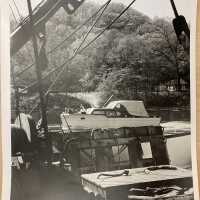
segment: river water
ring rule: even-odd
[[[185,168],[191,168],[191,136],[182,136],[184,137],[172,138],[167,140],[167,145],[169,157],[172,165],[174,165]]]
[[[161,116],[162,121],[161,125],[165,127],[165,130],[170,130],[174,131],[183,130],[190,130],[190,109],[188,108],[177,108],[173,107],[175,108],[151,108],[147,111],[151,114],[149,115],[154,115]],[[187,168],[191,168],[191,136],[189,135],[187,136],[172,138],[167,140],[167,145],[169,157],[171,161],[171,164],[174,165],[181,167]]]
[[[155,107],[151,108],[147,108],[148,113],[153,116],[160,116],[162,121],[163,122],[180,121],[186,121],[186,122],[190,121],[190,108],[186,107],[179,107],[181,108],[173,107],[160,108],[158,107]]]
[[[153,116],[161,116],[162,120],[161,126],[164,127],[165,132],[166,131],[174,131],[172,132],[181,131],[190,131],[190,110],[187,108],[150,108],[149,110],[148,108],[148,113]],[[192,169],[191,168],[191,137],[192,136],[189,135],[185,136],[174,138],[167,139],[167,147],[170,160],[171,164],[179,167]],[[121,160],[128,160],[128,152],[126,149],[121,155]],[[150,149],[149,150],[148,145],[144,147],[143,151],[146,152],[147,156],[151,154]],[[113,149],[116,155],[115,158],[116,162],[119,159],[117,153],[117,149],[115,148]]]

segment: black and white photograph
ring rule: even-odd
[[[192,48],[195,17],[194,9],[196,1],[180,0],[9,0],[8,4],[9,30],[9,48],[10,52],[9,67],[9,85],[6,89],[10,91],[9,106],[9,122],[10,145],[7,145],[10,150],[10,195],[9,200],[196,200],[195,188],[196,170],[193,148],[195,137],[193,99],[195,94],[192,81],[194,67],[191,60],[194,48]]]

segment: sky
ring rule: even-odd
[[[170,0],[136,0],[132,7],[137,10],[152,18],[157,17],[162,17],[173,18],[174,16],[170,3]],[[191,9],[191,3],[195,1],[187,0],[174,0],[176,6],[179,13],[180,14],[185,16],[187,21],[190,21]],[[26,0],[10,0],[10,5],[12,8],[17,18],[19,18],[16,8],[14,5],[14,1],[15,1],[20,11],[21,15],[26,15],[28,14]],[[127,5],[133,0],[113,0],[110,2],[117,2],[122,3],[126,5]],[[84,0],[86,1],[90,1],[95,2],[99,4],[103,4],[108,0]],[[32,5],[33,7],[38,4],[41,0],[32,0]]]
[[[147,15],[152,18],[157,17],[174,17],[173,11],[171,7],[170,0],[136,0],[132,7],[137,10]],[[193,1],[189,0],[174,0],[175,3],[177,8],[178,12],[183,15],[189,20],[190,16],[190,10],[191,8],[190,3]],[[112,0],[112,2],[118,2],[128,5],[132,0]],[[102,3],[107,1],[105,0],[92,0],[92,1],[96,2],[100,2]]]

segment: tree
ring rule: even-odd
[[[55,85],[53,89],[71,92],[77,92],[100,91],[108,96],[112,93],[119,98],[130,99],[146,99],[151,93],[160,84],[176,78],[179,86],[181,78],[189,83],[189,59],[186,55],[183,48],[178,42],[171,23],[167,20],[158,18],[153,20],[141,13],[131,8],[123,15],[97,40],[89,47],[82,52],[71,61],[65,65],[66,68],[59,80]],[[53,16],[46,25],[47,39],[46,52],[50,51],[87,19],[100,7],[96,3],[85,3],[72,15],[68,16],[62,9]],[[48,55],[48,68],[43,71],[43,77],[53,69],[59,66],[72,56],[93,23],[91,20],[78,32],[65,42],[55,51]],[[90,41],[119,14],[126,7],[122,4],[112,3],[108,7],[99,22],[97,23],[83,46]],[[33,62],[31,54],[33,55],[31,43],[27,43],[26,47],[21,50],[22,54],[18,53],[11,60],[11,65],[15,67],[15,73],[19,72],[25,68]],[[36,80],[34,67],[15,79],[18,84],[28,85]],[[55,79],[58,73],[58,72],[44,80],[45,91],[49,86]],[[37,86],[28,91],[30,96],[34,96],[37,90]]]

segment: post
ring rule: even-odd
[[[36,68],[36,72],[38,83],[39,94],[40,100],[40,106],[42,118],[42,125],[44,129],[45,135],[47,138],[48,151],[48,155],[49,157],[50,156],[51,150],[51,142],[50,137],[48,133],[47,119],[46,112],[46,107],[44,97],[42,82],[41,68],[39,65],[40,62],[39,59],[38,49],[37,42],[36,34],[34,28],[34,23],[33,19],[32,12],[31,0],[27,0],[28,8],[30,19],[30,26],[32,30],[32,40],[34,51],[35,60]]]
[[[175,5],[174,0],[170,0],[171,5],[175,16],[176,17],[180,16],[179,15]]]
[[[129,142],[128,146],[128,150],[130,165],[131,168],[135,168],[142,167],[143,165],[141,160],[142,160],[141,156],[141,152],[140,151],[141,147],[139,142],[138,140],[134,140],[130,142]]]
[[[170,161],[167,148],[166,137],[165,139],[163,130],[161,126],[157,126],[159,127],[149,127],[148,129],[150,137],[151,135],[150,141],[152,153],[153,157],[155,161],[156,165],[169,165],[170,163]]]
[[[113,166],[112,166],[114,162],[114,159],[112,150],[112,146],[108,146],[110,147],[99,147],[95,148],[95,156],[96,158],[95,162],[97,171],[106,171],[113,170]]]
[[[20,112],[19,111],[19,88],[16,84],[15,77],[14,76],[15,72],[14,68],[16,67],[12,66],[11,69],[11,75],[13,84],[14,88],[13,86],[14,90],[15,102],[15,112],[16,118],[18,116]]]
[[[71,144],[70,145],[70,152],[68,156],[69,156],[69,160],[71,164],[72,172],[75,176],[75,177],[79,177],[81,173],[80,166],[81,168],[81,163],[80,159],[81,161],[80,154],[80,149],[78,147],[78,143],[73,143]]]

